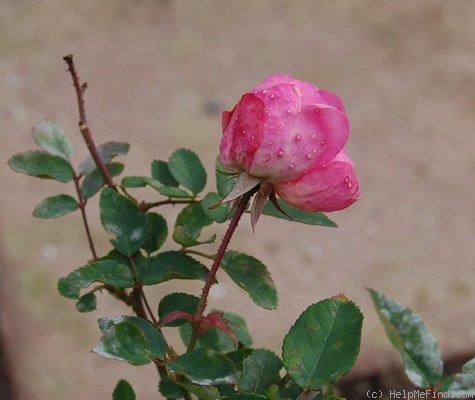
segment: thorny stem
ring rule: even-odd
[[[92,255],[94,261],[97,261],[98,259],[94,244],[90,230],[85,209],[86,202],[82,196],[79,184],[79,178],[74,171],[73,179],[74,183],[76,192],[78,197],[79,203],[79,207],[81,212],[83,223],[86,233],[87,238]]]
[[[80,84],[74,63],[72,54],[69,54],[62,58],[66,63],[72,78],[76,94],[79,114],[79,128],[85,142],[92,157],[106,184],[112,189],[117,190],[110,174],[99,153],[87,123],[84,98],[84,93],[87,87],[87,83]],[[132,306],[136,314],[142,318],[148,320],[147,310],[154,324],[157,325],[157,321],[154,317],[141,286],[133,289],[132,295],[133,297]],[[97,257],[87,222],[84,209],[85,203],[81,195],[77,176],[74,180],[81,205],[81,210],[83,219],[94,260],[97,260]],[[161,379],[169,375],[164,365],[155,364]],[[134,264],[131,258],[132,265]]]
[[[251,198],[260,187],[256,186],[248,192],[243,195],[238,205],[237,210],[231,221],[220,245],[216,254],[213,264],[209,273],[201,294],[200,299],[195,315],[196,320],[199,321],[202,319],[207,303],[210,289],[215,280],[217,272],[234,233],[238,225],[239,221],[245,210]],[[187,351],[193,350],[199,334],[199,325],[198,323],[193,326],[193,331]]]
[[[87,123],[87,119],[85,110],[84,93],[87,87],[87,82],[81,85],[74,64],[72,54],[69,54],[62,58],[68,66],[68,70],[71,75],[76,94],[79,114],[79,128],[81,133],[90,153],[107,185],[112,189],[116,190],[110,174],[106,166],[102,160],[98,151]]]

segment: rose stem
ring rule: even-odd
[[[240,219],[246,209],[250,199],[259,188],[259,185],[258,185],[243,195],[238,205],[235,215],[233,216],[221,243],[219,247],[211,269],[209,273],[201,294],[200,300],[195,315],[197,321],[201,320],[208,301],[209,292],[213,283],[222,260],[232,237],[238,225]],[[193,332],[188,347],[187,352],[193,350],[199,334],[199,321],[193,328]]]
[[[71,75],[76,93],[79,113],[79,128],[81,133],[90,153],[107,185],[112,189],[116,190],[110,174],[108,170],[100,156],[87,123],[84,101],[84,93],[87,87],[87,83],[80,84],[79,80],[73,60],[73,54],[69,54],[62,58],[68,66],[68,70]]]

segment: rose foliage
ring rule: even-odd
[[[91,253],[86,264],[58,280],[58,290],[64,297],[75,300],[79,313],[96,310],[98,295],[108,293],[130,308],[130,314],[99,318],[100,340],[92,351],[101,356],[135,365],[153,364],[159,373],[158,391],[167,399],[304,400],[338,399],[333,385],[353,366],[359,351],[363,317],[359,308],[343,294],[315,302],[303,311],[283,339],[281,354],[253,345],[251,335],[242,316],[221,309],[207,310],[207,301],[210,287],[218,283],[217,272],[220,268],[262,309],[277,309],[277,290],[266,265],[252,256],[228,248],[232,236],[252,197],[251,220],[254,226],[261,214],[313,225],[336,226],[322,212],[341,210],[353,204],[359,197],[358,184],[351,161],[344,149],[349,133],[348,120],[340,98],[311,84],[280,75],[272,75],[243,97],[232,111],[223,113],[223,134],[216,169],[216,191],[203,194],[207,180],[206,171],[197,154],[187,149],[176,150],[169,158],[152,160],[149,174],[141,176],[123,176],[119,182],[113,181],[123,173],[124,167],[116,158],[128,154],[129,144],[121,142],[107,142],[96,146],[83,119],[79,126],[91,154],[76,167],[72,161],[74,153],[71,143],[59,125],[52,121],[43,121],[34,127],[34,139],[39,149],[14,155],[8,162],[12,169],[38,178],[54,180],[61,184],[73,182],[75,195],[59,194],[44,199],[34,210],[34,217],[49,219],[80,211]],[[407,374],[416,386],[434,390],[442,378],[442,364],[435,339],[417,314],[376,291],[369,290],[378,314],[392,342],[403,356]],[[106,253],[98,255],[85,208],[97,194],[100,222],[111,238],[111,246]],[[200,296],[174,289],[153,305],[143,288],[184,279],[197,281],[203,288]],[[458,395],[474,392],[474,361],[465,365],[463,371],[448,378],[441,387]],[[228,221],[228,228],[216,252],[207,252],[217,235],[203,236],[202,230]],[[131,384],[121,378],[113,393],[113,400],[134,400],[136,394]],[[181,208],[174,222],[168,221],[168,214],[157,212],[170,206]],[[136,188],[152,190],[152,202],[137,199]],[[183,345],[171,347],[169,337],[173,332],[181,337]],[[77,84],[78,97],[82,100],[84,85]],[[169,238],[167,250],[162,249]]]

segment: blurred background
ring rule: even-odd
[[[221,134],[221,111],[231,109],[243,93],[250,90],[271,73],[284,73],[339,94],[344,101],[352,128],[347,149],[355,164],[363,198],[349,209],[329,215],[340,227],[336,229],[312,227],[262,217],[254,235],[247,220],[243,221],[230,247],[252,254],[267,265],[279,290],[280,306],[275,312],[260,309],[222,273],[218,277],[222,285],[212,293],[211,307],[219,307],[245,316],[256,347],[268,347],[280,354],[281,340],[300,313],[311,303],[342,292],[361,307],[365,315],[361,354],[352,375],[366,374],[400,364],[399,356],[387,341],[365,288],[371,287],[407,305],[420,314],[439,341],[443,357],[475,354],[475,247],[472,242],[475,236],[475,3],[467,1],[419,0],[397,1],[211,0],[82,0],[3,0],[0,5],[0,43],[1,203],[0,326],[4,339],[8,370],[17,387],[17,398],[31,400],[109,398],[118,379],[125,378],[135,387],[139,399],[156,398],[157,375],[153,366],[137,367],[103,359],[90,352],[100,337],[97,318],[128,312],[106,296],[98,298],[98,311],[83,315],[75,311],[74,302],[60,297],[56,289],[57,280],[88,261],[89,253],[79,214],[49,221],[33,219],[30,212],[46,196],[71,192],[71,187],[14,173],[5,165],[10,155],[34,148],[31,132],[33,124],[50,117],[63,127],[75,145],[77,165],[86,155],[77,127],[75,95],[62,56],[72,52],[81,79],[88,82],[86,101],[90,127],[98,143],[110,140],[130,141],[132,147],[126,161],[126,174],[148,175],[152,159],[167,159],[175,148],[188,147],[200,155],[209,174],[209,189],[214,185],[213,167]],[[96,223],[92,230],[101,251],[106,251],[109,238]],[[148,292],[156,300],[175,286],[163,285]],[[179,289],[199,293],[201,284],[177,282]],[[95,222],[97,207],[91,203],[89,218]],[[165,211],[173,218],[176,208]]]

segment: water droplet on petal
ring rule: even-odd
[[[309,152],[306,156],[307,160],[308,159],[312,158],[312,154],[310,153]]]
[[[267,155],[264,155],[263,160],[264,162],[268,162],[270,160],[271,156],[269,154],[265,154]]]
[[[318,153],[318,149],[317,148],[313,148],[312,151],[314,154]]]
[[[268,145],[272,145],[273,143],[272,139],[271,141],[270,139],[268,142]]]
[[[303,136],[299,133],[297,133],[295,137],[295,141],[301,141],[302,137]]]
[[[277,129],[280,131],[282,131],[283,127],[282,125],[278,125]]]
[[[251,135],[250,138],[251,140],[255,140],[255,135]]]
[[[322,146],[325,145],[326,142],[323,138],[320,142],[320,143]]]
[[[317,135],[318,134],[314,133],[311,135],[311,139],[315,139],[317,136]]]
[[[291,109],[287,109],[287,114],[291,115],[292,114],[292,110]]]
[[[295,168],[295,164],[293,163],[291,163],[288,168],[291,170]]]
[[[279,158],[280,157],[283,157],[285,153],[284,152],[282,149],[280,149],[277,154]]]
[[[276,95],[273,93],[272,92],[269,96],[270,99],[273,100],[276,98]]]

